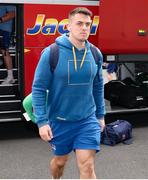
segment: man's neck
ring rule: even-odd
[[[78,41],[74,39],[71,37],[69,37],[70,42],[77,48],[80,49],[85,48],[85,41]]]

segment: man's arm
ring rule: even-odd
[[[15,12],[13,10],[12,12],[8,12],[8,13],[1,17],[0,18],[0,23],[6,22],[14,18],[15,16]]]
[[[103,60],[101,52],[100,53],[98,49],[99,59],[98,67],[98,71],[97,73],[93,83],[93,93],[96,106],[96,116],[99,121],[101,128],[101,130],[102,132],[105,126],[105,123],[104,116],[106,112],[105,109],[104,93],[103,75],[102,74],[102,64]]]
[[[46,141],[50,141],[53,137],[52,131],[49,125],[45,125],[39,128],[39,134],[42,140]]]
[[[46,104],[47,106],[47,90],[51,91],[50,90],[50,84],[52,79],[52,75],[50,69],[49,56],[50,52],[49,49],[46,49],[41,55],[41,57],[35,71],[35,73],[32,88],[32,102],[35,118],[35,122],[37,123],[38,127],[41,127],[48,124],[48,119],[46,109],[47,109]]]
[[[33,109],[35,117],[35,122],[36,122],[39,129],[39,133],[41,138],[45,141],[48,141],[52,139],[52,133],[51,129],[49,125],[49,118],[47,114],[47,106],[46,108],[47,102],[47,91],[48,89],[50,94],[50,86],[52,75],[50,69],[49,57],[50,51],[46,49],[42,54],[36,69],[33,83],[32,90],[32,99]]]
[[[105,127],[105,122],[104,118],[102,119],[99,120],[99,121],[101,129],[101,131],[102,133]]]

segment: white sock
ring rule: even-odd
[[[7,71],[7,78],[9,79],[13,79],[13,70],[11,69]]]

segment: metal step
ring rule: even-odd
[[[18,100],[18,98],[14,95],[0,95],[0,102],[3,101],[9,101],[12,100],[10,101],[14,100]]]
[[[7,70],[2,68],[0,68],[0,79],[2,79],[2,80],[7,77]],[[15,68],[13,70],[13,75],[16,80],[18,77],[18,70],[19,69]]]
[[[21,111],[22,105],[21,100],[17,98],[18,97],[14,94],[10,95],[12,94],[8,94],[4,95],[0,95],[0,122],[8,122],[13,121],[11,122],[17,121],[21,121],[22,119],[22,115]],[[12,89],[9,87],[13,87],[14,86],[12,86],[5,87],[7,90],[8,93],[8,89]],[[3,89],[1,86],[0,88],[1,92]]]
[[[17,118],[12,118],[0,119],[0,122],[8,122],[21,121],[22,120],[19,116],[18,118],[16,117]]]
[[[0,98],[11,98],[15,97],[15,95],[0,95]]]
[[[18,79],[15,79],[14,77],[15,83],[16,84],[18,84]],[[0,79],[0,86],[1,84],[4,80],[5,79]]]
[[[13,84],[5,85],[1,85],[1,84],[7,76],[7,70],[4,63],[4,60],[1,53],[0,54],[0,58],[1,62],[0,67],[0,122],[21,121],[22,119],[22,115],[21,111],[22,107],[22,103],[20,99],[19,87],[18,82],[18,68],[17,70],[18,64],[17,60],[16,47],[14,46],[9,48],[9,52],[12,58],[13,66],[13,74],[15,81],[15,83]]]
[[[10,51],[9,52],[10,56],[16,56],[16,52],[12,50]],[[0,56],[1,57],[3,57],[1,53]]]
[[[21,108],[21,100],[6,100],[8,101],[4,100],[6,101],[0,101],[0,111],[9,111],[20,110]]]
[[[0,113],[0,123],[3,122],[11,122],[18,121],[22,121],[22,117],[21,112],[10,113],[6,112],[7,113]]]
[[[16,113],[20,113],[22,111],[18,110],[14,110],[10,111],[11,110],[7,111],[0,111],[0,114],[5,114],[8,113],[6,114]]]
[[[11,84],[7,85],[0,85],[0,93],[1,97],[3,95],[14,95],[18,97],[18,84]]]

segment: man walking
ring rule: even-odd
[[[96,177],[94,165],[95,154],[100,150],[100,134],[105,125],[104,117],[105,113],[104,95],[104,91],[102,73],[102,56],[100,51],[98,49],[98,65],[95,61],[90,48],[91,44],[87,40],[89,36],[92,20],[91,21],[92,12],[86,8],[80,7],[73,10],[69,13],[69,22],[68,27],[69,33],[61,36],[56,39],[56,43],[59,47],[59,59],[56,67],[53,73],[50,70],[50,46],[45,49],[42,54],[35,73],[32,90],[32,96],[33,106],[36,122],[39,128],[39,133],[42,139],[49,142],[53,150],[54,156],[50,163],[51,174],[54,179],[59,179],[63,174],[64,168],[70,152],[75,151],[77,163],[79,170],[81,179],[95,179]],[[48,89],[48,97],[46,97]]]

